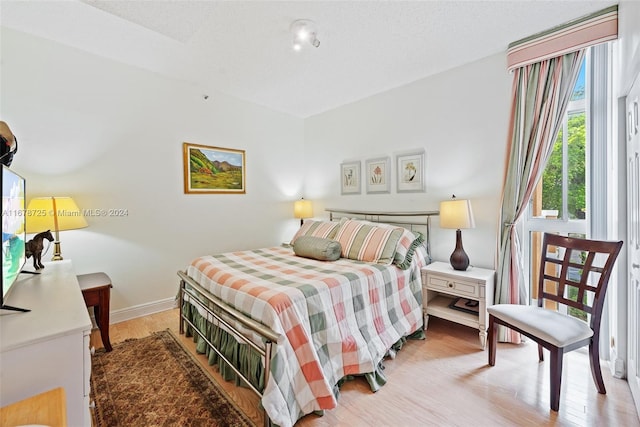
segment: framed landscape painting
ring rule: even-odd
[[[365,175],[366,173],[366,190],[368,194],[383,193],[390,193],[390,164],[389,157],[383,157],[366,160]]]
[[[360,171],[360,160],[355,162],[346,162],[341,164],[341,194],[345,195],[350,194],[360,194],[361,190]]]
[[[396,155],[397,185],[397,193],[408,192],[425,192],[425,159],[424,151],[415,151]]]
[[[184,192],[188,194],[201,193],[234,194],[245,194],[246,169],[245,164],[245,151],[187,143],[185,142],[183,146]]]

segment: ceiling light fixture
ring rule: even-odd
[[[317,26],[312,20],[301,19],[293,22],[291,25],[290,29],[293,35],[293,49],[297,51],[301,50],[304,43],[308,43],[317,48],[321,44],[317,37]]]

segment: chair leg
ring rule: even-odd
[[[489,315],[488,335],[489,347],[488,358],[488,362],[490,366],[494,366],[495,364],[497,344],[497,329],[498,325],[495,322],[493,315]]]
[[[561,385],[563,362],[563,350],[552,346],[550,349],[550,406],[552,410],[557,411],[559,410],[559,405]]]
[[[589,353],[592,376],[595,383],[597,389],[600,394],[606,394],[606,390],[603,379],[599,357],[599,340],[594,340],[592,339],[589,345]]]

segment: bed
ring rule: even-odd
[[[386,381],[382,368],[383,358],[392,356],[409,336],[422,336],[423,321],[420,268],[430,262],[428,252],[431,217],[438,212],[367,212],[329,209],[330,221],[307,220],[293,238],[291,245],[203,256],[194,259],[185,271],[179,271],[180,332],[194,337],[198,351],[209,355],[209,363],[217,365],[223,377],[250,388],[261,397],[261,404],[265,413],[265,425],[291,426],[302,416],[336,407],[339,386],[347,377],[362,376],[368,381],[372,391],[377,391]]]

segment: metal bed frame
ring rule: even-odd
[[[180,334],[184,334],[184,327],[187,323],[197,335],[204,340],[207,346],[217,354],[252,391],[262,398],[263,393],[254,386],[249,379],[228,360],[224,355],[191,321],[183,312],[184,296],[190,295],[189,303],[199,306],[213,319],[213,323],[217,322],[232,331],[237,339],[248,345],[260,354],[264,365],[264,384],[266,385],[269,378],[271,358],[273,347],[277,342],[280,335],[265,326],[226,304],[212,295],[184,272],[180,271],[176,272],[180,278],[179,299],[180,321],[179,330]],[[238,322],[262,338],[265,347],[257,345],[235,326]],[[264,409],[264,426],[270,426],[270,420]],[[206,304],[203,300],[211,304]]]
[[[264,365],[264,383],[266,387],[270,372],[270,366],[273,347],[277,342],[280,336],[269,328],[231,307],[211,294],[183,271],[178,271],[176,275],[180,278],[179,297],[180,322],[179,329],[180,334],[184,334],[185,324],[189,325],[196,334],[202,338],[208,347],[212,350],[235,372],[239,379],[262,399],[263,393],[255,387],[247,377],[234,366],[224,355],[191,321],[182,310],[186,295],[190,296],[189,303],[199,306],[213,319],[213,323],[218,323],[234,333],[235,337],[252,348],[260,354]],[[354,210],[326,209],[332,222],[344,218],[351,218],[355,216],[374,222],[383,222],[400,226],[413,230],[416,226],[427,226],[426,248],[430,249],[430,236],[431,217],[439,215],[439,211],[391,212],[361,211]],[[236,327],[238,323],[261,338],[263,346],[257,344]],[[271,422],[264,408],[264,426],[270,426]],[[415,220],[426,216],[426,220]]]

